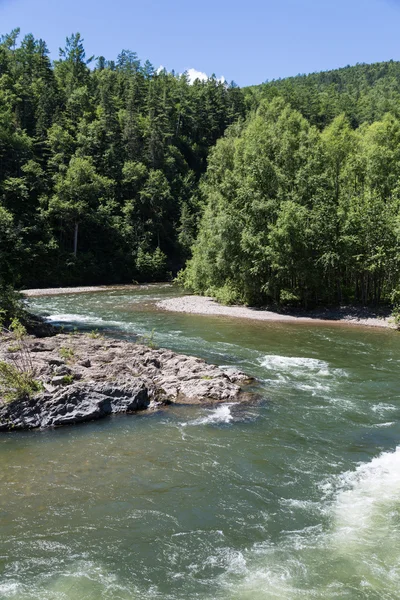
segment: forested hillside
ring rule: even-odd
[[[212,294],[226,302],[267,303],[272,301],[309,305],[345,302],[373,303],[398,300],[400,257],[400,62],[363,65],[266,83],[246,90],[218,81],[215,77],[190,83],[186,75],[157,70],[147,61],[142,63],[134,52],[123,49],[115,61],[86,57],[81,35],[71,35],[53,63],[45,43],[29,35],[20,41],[17,29],[0,40],[0,286],[42,286],[164,280],[187,264],[179,278],[189,290]]]
[[[205,168],[209,149],[223,134],[226,127],[244,115],[243,92],[234,84],[226,85],[211,77],[207,82],[195,81],[191,86],[186,75],[156,71],[149,62],[142,63],[134,52],[123,50],[115,62],[102,58],[87,58],[80,34],[70,36],[53,65],[45,42],[28,35],[19,42],[19,30],[1,38],[0,51],[0,281],[18,286],[144,281],[165,279],[169,271],[175,271],[183,266],[193,240],[198,214],[197,183]]]
[[[206,177],[201,187],[206,206],[192,257],[182,277],[185,286],[197,292],[211,294],[226,302],[241,302],[259,304],[271,302],[310,305],[349,302],[366,303],[398,302],[400,254],[400,64],[391,62],[356,67],[273,82],[246,90],[246,103],[254,107],[245,124],[231,127],[212,152]]]
[[[271,100],[278,96],[283,98],[293,108],[299,111],[310,123],[322,129],[331,122],[334,117],[342,114],[346,116],[351,126],[355,128],[365,122],[371,123],[382,118],[388,111],[399,117],[400,105],[400,62],[391,61],[379,63],[364,64],[323,72],[304,75],[268,82],[258,86],[254,86],[246,89],[247,102],[256,109],[262,99]]]

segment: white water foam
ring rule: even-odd
[[[396,526],[397,533],[400,533],[400,446],[393,452],[386,452],[375,458],[370,463],[360,465],[354,472],[344,473],[340,478],[340,489],[335,502],[334,513],[337,535],[346,537],[347,542],[351,539],[360,541],[371,536],[380,538],[393,530],[393,519],[399,518],[399,522]]]
[[[188,423],[190,425],[199,425],[218,424],[229,423],[233,420],[233,416],[231,412],[231,407],[235,404],[233,403],[221,405],[214,409],[207,410],[207,415],[194,420]]]
[[[331,519],[328,528],[322,525],[289,532],[283,541],[277,544],[266,542],[256,544],[244,555],[245,563],[237,574],[241,578],[233,581],[226,573],[221,578],[221,585],[227,588],[230,600],[308,600],[312,598],[320,600],[356,599],[367,598],[385,600],[394,600],[399,597],[400,581],[400,446],[393,452],[386,452],[351,471],[346,472],[323,486],[327,495],[322,502],[287,500],[283,501],[288,507],[309,511],[319,510]]]
[[[380,415],[382,415],[386,413],[387,412],[391,412],[399,409],[395,406],[390,404],[386,404],[381,402],[372,406],[371,409],[374,412]]]
[[[261,365],[269,369],[283,371],[295,369],[296,370],[310,370],[314,371],[329,370],[329,364],[324,361],[312,358],[295,357],[291,357],[276,355],[266,355],[261,361]]]
[[[52,323],[86,323],[96,325],[107,325],[120,326],[126,324],[119,321],[105,320],[100,317],[81,315],[79,314],[59,313],[57,314],[53,314],[45,317],[45,321]]]
[[[150,591],[140,593],[138,589],[133,588],[119,581],[117,575],[113,574],[105,567],[90,561],[81,561],[65,568],[61,567],[60,571],[37,577],[22,584],[12,582],[0,585],[0,599],[5,600],[96,600],[102,599],[107,600],[115,599],[122,600],[132,600],[142,598],[160,597]]]
[[[300,390],[308,391],[313,395],[323,395],[327,392],[331,392],[332,385],[338,384],[345,377],[349,376],[343,369],[331,367],[326,361],[307,357],[292,357],[277,355],[267,355],[259,359],[261,365],[268,370],[271,378],[266,379],[267,383],[273,385],[294,387]]]
[[[22,585],[16,582],[9,582],[7,583],[0,583],[0,598],[8,598],[15,597],[17,593],[21,590]]]

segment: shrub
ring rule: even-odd
[[[61,347],[59,351],[60,357],[67,361],[72,361],[74,358],[74,351],[72,348],[62,347]]]
[[[0,282],[0,325],[8,327],[14,318],[19,320],[25,317],[26,315],[22,300],[22,296],[10,286],[2,285]]]
[[[11,335],[15,344],[9,346],[8,350],[11,354],[10,358],[11,362],[0,361],[0,393],[2,398],[6,401],[20,400],[29,398],[35,393],[41,390],[42,384],[34,379],[34,370],[30,352],[25,340],[26,336],[26,330],[17,317],[14,316],[9,325],[9,329],[2,328],[3,332]]]
[[[63,385],[70,385],[73,383],[74,379],[73,375],[69,374],[65,375],[64,374],[62,381]]]
[[[35,393],[41,390],[42,387],[40,382],[36,381],[33,376],[33,372],[27,371],[21,371],[13,364],[0,361],[0,393],[3,400],[8,401],[28,399]]]
[[[96,330],[92,330],[89,334],[89,337],[92,339],[103,339],[104,337],[99,331],[98,329],[94,329]]]
[[[154,340],[155,336],[155,331],[153,328],[150,334],[143,334],[142,336],[138,337],[137,342],[139,344],[148,346],[151,349],[157,349],[158,347]]]

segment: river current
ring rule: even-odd
[[[215,600],[333,600],[395,600],[400,598],[400,334],[390,330],[334,325],[265,322],[169,313],[155,309],[154,300],[180,294],[173,286],[154,287],[36,298],[30,300],[31,308],[56,323],[128,338],[153,332],[157,345],[201,357],[220,365],[238,367],[257,378],[256,388],[264,400],[254,405],[222,405],[215,408],[176,406],[154,413],[118,417],[52,431],[2,434],[0,438],[0,600]]]

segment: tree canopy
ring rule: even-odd
[[[398,118],[387,112],[382,119],[371,124],[366,123],[354,130],[345,114],[339,115],[321,132],[279,96],[270,101],[263,99],[258,109],[240,131],[232,127],[211,152],[208,170],[202,185],[205,207],[192,257],[182,276],[185,285],[196,292],[211,294],[227,302],[235,301],[256,304],[272,302],[310,305],[347,302],[376,303],[393,300],[399,286],[400,144]]]
[[[142,63],[134,52],[123,49],[115,62],[103,58],[86,57],[84,41],[79,33],[70,35],[59,52],[59,58],[52,63],[45,42],[28,35],[19,42],[19,29],[1,38],[0,47],[0,229],[2,233],[0,244],[0,279],[14,285],[55,285],[71,283],[121,282],[162,279],[179,269],[190,252],[200,208],[197,195],[198,182],[205,171],[209,150],[223,134],[228,125],[245,116],[243,93],[235,84],[227,85],[212,78],[190,84],[187,75],[158,71],[147,61]]]
[[[260,304],[270,302],[312,304],[347,301],[364,303],[399,300],[400,164],[400,63],[392,61],[288,78],[245,89],[210,78],[191,83],[187,75],[154,68],[149,61],[142,62],[135,52],[123,48],[115,61],[101,57],[87,57],[80,33],[69,35],[53,63],[45,42],[29,34],[20,41],[18,28],[0,39],[0,287],[104,283],[162,280],[184,268],[181,279],[189,290],[211,294],[223,300]]]

